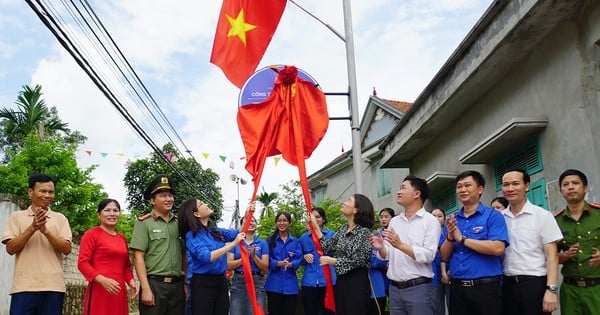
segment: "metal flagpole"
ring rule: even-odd
[[[363,193],[361,165],[362,161],[361,157],[360,136],[360,125],[358,111],[357,94],[356,71],[354,47],[353,35],[350,0],[343,0],[344,21],[345,29],[345,42],[347,62],[347,67],[349,87],[349,110],[351,122],[352,148],[353,166],[354,178],[356,193]]]
[[[345,42],[348,80],[348,88],[349,92],[348,97],[348,106],[351,124],[352,150],[353,167],[355,191],[357,193],[363,193],[362,173],[361,166],[362,161],[361,157],[362,153],[360,143],[360,124],[358,110],[357,95],[356,72],[352,22],[350,0],[343,0],[344,21],[345,31],[345,37],[343,37],[334,29],[330,25],[325,23],[302,7],[293,0],[289,1],[324,25],[336,35]]]

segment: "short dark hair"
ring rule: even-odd
[[[323,225],[325,225],[327,223],[326,214],[324,209],[320,207],[313,207],[312,210],[317,212],[321,217],[323,220]]]
[[[368,228],[372,228],[375,222],[374,215],[374,208],[371,201],[365,195],[359,194],[354,194],[353,197],[354,197],[355,205],[354,205],[358,210],[354,216],[354,220],[357,225]]]
[[[588,182],[587,178],[585,174],[579,170],[575,169],[568,169],[559,175],[559,186],[562,186],[562,182],[566,176],[578,176],[581,180],[583,184],[587,187],[588,183]]]
[[[46,174],[40,173],[36,173],[38,174],[33,174],[29,176],[28,181],[29,188],[33,189],[34,188],[36,183],[43,183],[52,182],[55,187],[56,183],[54,179],[50,176]]]
[[[445,211],[440,208],[433,208],[430,213],[433,213],[433,211],[438,210],[442,213],[444,218],[446,218],[446,214]]]
[[[473,177],[474,181],[480,186],[485,187],[485,181],[483,177],[479,172],[472,170],[467,170],[462,172],[456,176],[456,183],[461,180],[470,176]]]
[[[521,168],[510,168],[504,172],[503,176],[508,173],[511,172],[518,172],[522,174],[522,177],[525,184],[527,184],[531,182],[530,176],[527,172],[527,171]]]
[[[500,203],[505,207],[503,208],[507,208],[509,204],[508,200],[504,197],[500,196],[491,200],[490,205],[491,205],[496,201]]]
[[[425,203],[429,196],[430,192],[427,182],[423,179],[410,175],[409,175],[405,177],[403,181],[409,181],[415,190],[421,191],[420,192],[420,196],[422,203]]]
[[[112,202],[113,203],[115,203],[120,212],[121,208],[121,207],[118,201],[114,199],[106,198],[108,199],[103,199],[98,205],[98,207],[97,212],[100,213],[106,206]]]
[[[240,219],[240,224],[242,224],[243,226],[244,221],[245,223],[246,217],[247,216],[242,216]],[[258,223],[257,219],[253,216],[249,218],[252,218],[250,219],[256,221]]]
[[[381,215],[382,212],[386,212],[392,217],[396,216],[395,215],[395,211],[391,208],[388,207],[384,208],[379,211],[379,215]]]

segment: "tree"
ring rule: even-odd
[[[17,110],[6,108],[0,109],[0,149],[5,153],[4,160],[7,161],[12,157],[7,153],[12,149],[15,151],[22,146],[24,141],[27,136],[33,133],[38,134],[40,138],[49,137],[60,136],[63,142],[71,144],[81,144],[87,139],[77,131],[72,131],[68,128],[68,124],[62,122],[58,116],[56,108],[52,107],[49,109],[42,97],[41,86],[37,85],[33,88],[27,85],[24,85],[15,102],[17,106]]]
[[[210,205],[214,212],[211,221],[215,223],[221,220],[222,215],[223,203],[221,189],[217,185],[220,176],[210,169],[205,169],[192,158],[183,158],[177,154],[172,144],[167,144],[162,147],[162,152],[166,153],[170,153],[171,160],[176,167],[177,172],[171,167],[159,153],[154,152],[148,158],[135,161],[128,168],[124,180],[125,186],[127,189],[127,202],[132,215],[132,220],[142,214],[151,210],[151,206],[148,200],[144,200],[144,191],[152,179],[159,174],[166,174],[171,178],[175,201],[174,210],[176,212],[180,205],[186,200],[194,197]],[[181,174],[192,182],[188,182],[178,174]]]
[[[277,199],[273,200],[279,212],[289,212],[292,217],[292,224],[290,228],[290,234],[296,237],[299,237],[308,230],[306,224],[307,220],[306,205],[301,190],[299,181],[293,180],[286,184],[279,186],[282,188],[282,192]],[[336,231],[340,226],[346,222],[340,211],[342,203],[329,199],[323,202],[312,206],[320,206],[325,210],[328,222],[326,228]],[[259,226],[256,231],[261,238],[265,239],[271,236],[275,230],[275,213],[266,213],[263,218],[259,220]]]
[[[34,173],[45,173],[53,177],[56,181],[56,190],[54,202],[51,206],[53,210],[62,213],[68,218],[73,234],[73,238],[77,242],[84,232],[89,228],[98,224],[97,215],[97,204],[108,195],[102,191],[102,185],[93,183],[91,173],[95,169],[95,165],[85,169],[78,168],[75,155],[76,145],[72,144],[64,144],[59,137],[49,137],[44,141],[32,134],[26,136],[18,153],[11,148],[8,153],[12,158],[5,164],[0,166],[0,191],[16,195],[28,199],[28,185],[27,180],[28,176]]]
[[[270,205],[272,201],[273,201],[278,198],[279,194],[275,192],[269,193],[266,192],[263,187],[263,192],[259,194],[256,198],[256,200],[260,202],[263,206],[263,208],[260,214],[260,217],[259,222],[261,218],[262,219],[266,212],[267,215],[273,215],[273,210]]]

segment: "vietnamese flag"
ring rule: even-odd
[[[255,71],[277,27],[286,5],[287,0],[224,0],[222,6],[219,17],[211,55],[210,62],[221,68],[227,78],[240,89],[245,82]]]

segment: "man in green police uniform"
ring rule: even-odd
[[[562,173],[559,178],[560,191],[567,203],[567,207],[556,214],[556,220],[564,236],[563,240],[558,242],[559,252],[559,262],[563,264],[562,273],[564,278],[560,293],[560,302],[561,314],[591,315],[600,313],[600,205],[587,203],[584,198],[588,191],[587,178],[580,170],[569,169]]]
[[[139,281],[141,290],[139,304],[139,311],[141,315],[183,315],[185,306],[184,277],[183,241],[179,236],[177,219],[171,211],[174,203],[173,193],[169,177],[165,175],[158,175],[151,182],[144,194],[145,199],[150,201],[153,208],[152,212],[138,218],[134,227],[130,246],[134,254],[134,264]]]

